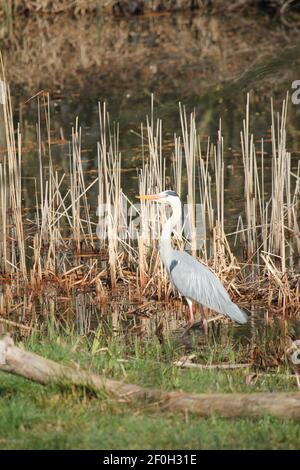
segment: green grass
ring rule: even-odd
[[[259,418],[223,419],[213,415],[208,420],[190,415],[163,413],[152,405],[139,403],[125,403],[103,395],[96,396],[87,391],[70,388],[62,390],[58,385],[45,387],[5,373],[0,373],[0,449],[194,449],[267,449],[299,448],[300,438],[300,423],[290,420],[277,419],[266,415]],[[281,391],[295,390],[295,385],[283,368],[278,370],[277,376],[261,378],[251,387],[246,384],[247,371],[206,371],[182,370],[172,366],[172,362],[183,354],[182,348],[171,341],[161,345],[154,340],[145,344],[133,340],[125,346],[123,340],[106,335],[100,330],[94,338],[88,339],[68,333],[59,335],[51,328],[44,337],[33,337],[26,342],[25,347],[46,357],[71,365],[76,363],[87,369],[106,374],[107,376],[146,386],[195,392],[226,392]],[[202,348],[198,353],[203,361],[226,359],[233,361],[241,358],[243,348],[213,345]]]

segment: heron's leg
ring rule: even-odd
[[[206,317],[206,313],[204,307],[200,304],[201,315],[202,317],[202,321],[204,332],[206,339],[208,339],[208,322]]]
[[[191,328],[193,326],[194,322],[194,315],[193,302],[189,299],[188,298],[186,299],[188,304],[189,309],[188,316],[188,322],[187,329]]]

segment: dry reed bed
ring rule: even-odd
[[[263,71],[268,88],[272,85],[274,78],[274,70],[269,62],[278,52],[295,43],[295,33],[273,25],[269,19],[258,22],[250,18],[240,17],[236,21],[233,17],[224,22],[222,18],[199,15],[190,18],[185,15],[176,15],[172,20],[168,17],[140,18],[134,22],[129,22],[125,19],[114,20],[110,17],[101,18],[85,16],[76,20],[66,15],[52,17],[33,15],[28,18],[17,18],[11,27],[5,22],[0,23],[0,36],[7,77],[14,87],[13,92],[21,89],[25,100],[41,89],[45,89],[52,94],[67,87],[73,91],[84,92],[87,82],[94,95],[110,96],[114,87],[121,92],[137,95],[138,90],[154,90],[159,97],[164,94],[180,96],[202,95],[207,88],[224,81],[232,81],[249,69],[249,65],[263,63],[264,67]],[[275,75],[278,85],[278,80],[284,80],[286,74],[285,67],[280,67],[280,74]],[[298,60],[297,50],[292,57],[287,57],[285,63]],[[136,86],[137,75],[140,86]]]
[[[51,0],[4,0],[3,4],[0,8],[0,13],[14,15],[19,14],[23,14],[27,12],[39,14],[59,14],[63,13],[75,15],[83,15],[90,14],[96,11],[97,9],[104,13],[128,16],[136,14],[151,12],[172,12],[180,10],[194,10],[198,9],[202,12],[217,13],[219,14],[248,11],[254,8],[264,10],[268,13],[277,13],[282,17],[292,7],[298,7],[288,0],[267,0],[263,3],[259,0],[234,0],[229,3],[222,0],[212,0],[208,1],[198,0],[151,0],[151,2],[140,0],[99,0],[95,2],[83,0],[62,0],[58,3]]]
[[[75,292],[93,292],[93,303],[100,305],[108,301],[112,292],[120,286],[142,298],[168,299],[172,293],[168,280],[162,268],[157,250],[159,232],[167,214],[157,205],[143,202],[138,209],[122,191],[118,125],[111,125],[105,103],[99,106],[100,135],[97,160],[98,176],[87,185],[81,153],[81,130],[77,121],[72,133],[69,160],[70,172],[60,174],[53,166],[51,152],[51,120],[48,94],[38,95],[37,150],[39,174],[35,181],[33,217],[29,227],[22,203],[22,160],[21,130],[14,128],[9,90],[6,85],[3,109],[7,151],[0,166],[0,263],[2,287],[0,294],[0,315],[12,321],[14,312],[22,305],[23,316],[30,317],[36,297],[54,295],[68,298]],[[287,98],[283,103],[281,113],[275,113],[271,104],[272,172],[272,187],[270,195],[265,191],[265,145],[262,139],[258,151],[249,124],[250,105],[248,97],[241,135],[241,156],[244,168],[244,191],[245,211],[238,219],[236,233],[227,236],[225,231],[224,194],[224,154],[222,133],[219,129],[217,142],[200,142],[194,113],[187,115],[185,107],[179,106],[182,131],[180,136],[175,135],[171,174],[167,175],[163,148],[162,121],[153,119],[153,99],[150,116],[145,125],[141,125],[141,148],[143,163],[139,171],[139,187],[136,192],[149,193],[166,189],[166,179],[172,182],[172,187],[183,197],[183,176],[187,175],[187,197],[188,207],[184,226],[189,228],[184,240],[179,226],[173,242],[188,249],[216,272],[237,302],[246,307],[256,302],[265,306],[267,314],[296,315],[300,313],[299,272],[296,260],[300,253],[299,215],[300,211],[300,165],[295,173],[291,168],[291,156],[286,147],[286,132]],[[91,217],[89,194],[92,189],[98,193],[98,221]],[[243,247],[245,259],[238,261],[233,252],[233,242]],[[200,202],[202,224],[199,231],[196,221],[195,202]],[[136,225],[136,214],[140,216],[140,226]]]

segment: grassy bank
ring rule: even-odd
[[[134,449],[138,448],[177,449],[252,448],[256,449],[271,448],[299,448],[300,423],[289,420],[281,420],[266,416],[254,419],[241,418],[228,420],[212,416],[208,420],[190,415],[186,416],[162,412],[152,405],[117,401],[102,394],[95,396],[83,390],[44,387],[1,372],[0,389],[0,449],[20,448],[55,449],[83,448],[88,449]],[[295,390],[295,383],[284,368],[273,370],[274,375],[261,377],[252,385],[247,385],[248,370],[230,371],[207,371],[183,370],[172,366],[173,361],[182,355],[182,348],[172,340],[162,345],[155,341],[142,345],[133,340],[125,345],[123,339],[110,337],[99,332],[89,339],[71,334],[58,334],[52,329],[40,339],[34,336],[23,345],[27,348],[52,359],[71,365],[78,364],[82,367],[128,382],[171,390],[180,390],[198,392],[215,392],[290,391]],[[221,359],[217,347],[207,346],[201,352],[203,362],[214,362]],[[222,347],[222,354],[233,361],[240,360],[241,349]]]

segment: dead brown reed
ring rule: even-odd
[[[11,31],[5,20],[0,23],[1,46],[8,80],[13,84],[13,94],[20,93],[25,102],[43,88],[56,95],[65,90],[82,92],[88,86],[94,96],[98,96],[100,85],[103,96],[110,96],[112,88],[117,88],[120,92],[137,94],[136,79],[138,70],[140,90],[149,90],[154,82],[157,96],[174,94],[183,97],[204,94],[208,88],[226,81],[229,85],[249,68],[249,64],[263,63],[264,70],[271,70],[264,79],[270,87],[274,79],[272,60],[279,50],[283,50],[293,44],[295,36],[294,31],[285,31],[266,18],[258,22],[248,17],[230,18],[224,22],[222,17],[198,14],[192,17],[185,15],[177,15],[172,18],[166,17],[143,17],[134,22],[121,19],[116,20],[109,16],[88,15],[75,19],[70,15],[41,15],[33,14],[26,17],[19,16],[12,22]],[[286,64],[298,59],[297,48],[292,56],[286,58]],[[197,72],[186,79],[186,67]],[[157,47],[152,47],[152,37],[156,37]],[[285,75],[278,73],[275,80],[282,80]],[[174,81],[168,79],[171,75],[179,78]],[[129,41],[134,34],[135,42]],[[178,38],[174,48],[174,37]],[[63,2],[51,2],[59,5]]]
[[[54,2],[50,0],[3,0],[3,4],[0,10],[7,14],[21,14],[29,11],[38,14],[59,14],[64,13],[78,15],[90,14],[98,9],[103,13],[113,14],[119,16],[128,16],[150,12],[157,12],[161,13],[182,10],[194,10],[199,9],[206,12],[223,13],[243,12],[243,11],[255,8],[261,9],[267,12],[277,13],[282,18],[293,6],[289,0],[266,0],[263,5],[259,0],[234,0],[229,4],[221,0],[212,0],[209,2],[194,0],[152,0],[149,2],[142,0],[135,1],[127,0],[99,0],[94,2],[83,0],[62,0],[59,2]]]

